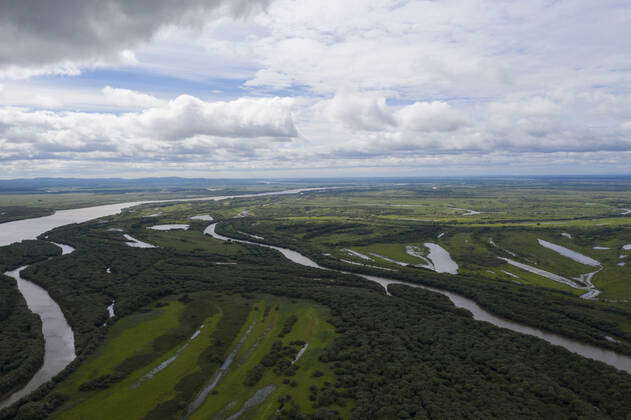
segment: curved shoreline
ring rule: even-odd
[[[29,266],[24,266],[4,274],[16,280],[18,288],[24,297],[30,310],[41,318],[45,345],[44,358],[42,365],[25,385],[0,403],[0,409],[8,406],[28,395],[60,372],[76,358],[74,335],[60,307],[50,296],[47,291],[38,285],[22,278],[20,273]]]
[[[561,346],[574,353],[590,359],[600,361],[631,374],[631,357],[565,337],[558,334],[542,330],[497,316],[483,309],[475,301],[458,294],[437,288],[381,277],[354,273],[350,273],[380,284],[388,294],[388,285],[393,284],[399,284],[411,287],[424,289],[442,294],[448,297],[456,307],[468,310],[475,320],[488,322],[498,327],[503,328],[542,339],[552,344]],[[227,237],[217,233],[216,229],[217,221],[207,227],[203,232],[216,239],[232,241],[260,246],[277,250],[292,262],[310,267],[347,273],[343,271],[330,269],[319,265],[307,257],[295,251],[280,247]]]

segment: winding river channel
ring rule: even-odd
[[[31,311],[40,317],[45,341],[44,361],[42,366],[22,389],[17,390],[6,399],[0,402],[0,409],[8,406],[26,396],[59,373],[76,358],[74,338],[74,334],[59,306],[43,288],[21,277],[20,274],[27,266],[3,274],[15,279],[19,289]],[[302,192],[324,190],[329,188],[303,188],[274,192],[207,197],[131,202],[58,211],[52,215],[38,218],[26,219],[0,224],[0,246],[5,246],[13,243],[36,238],[40,235],[55,228],[71,224],[84,222],[120,213],[123,209],[144,204],[192,201],[217,201],[235,198],[244,198],[277,195],[297,194]],[[62,250],[62,255],[66,255],[74,251],[72,247],[62,244],[57,244]]]
[[[552,344],[557,345],[585,357],[603,362],[631,374],[631,357],[592,345],[584,343],[553,333],[518,323],[492,314],[482,308],[474,301],[458,294],[444,290],[382,277],[351,273],[380,284],[387,292],[389,284],[400,284],[412,287],[425,289],[442,294],[448,297],[456,307],[465,309],[472,313],[475,320],[488,322],[496,326],[540,338]],[[291,261],[305,266],[328,270],[307,257],[295,251],[289,249],[248,241],[231,238],[218,234],[215,229],[216,223],[206,228],[204,233],[221,240],[228,240],[270,248],[280,252]]]
[[[59,306],[44,289],[20,277],[20,273],[25,267],[4,274],[15,278],[29,308],[40,316],[45,340],[44,364],[27,385],[0,403],[0,409],[9,405],[27,395],[38,387],[51,379],[68,365],[75,357],[74,335]],[[245,198],[278,195],[297,194],[302,192],[323,190],[328,188],[306,188],[264,193],[194,198],[131,202],[59,211],[52,215],[38,218],[28,219],[0,224],[0,247],[28,239],[35,239],[40,235],[55,228],[74,223],[81,223],[100,218],[117,214],[126,208],[144,204],[154,204],[172,202],[215,201],[237,198]],[[364,279],[382,284],[386,292],[390,284],[399,284],[426,289],[446,295],[457,307],[469,310],[477,321],[485,321],[497,326],[540,338],[550,343],[561,346],[582,356],[601,361],[631,374],[631,357],[623,355],[591,345],[495,316],[483,309],[472,300],[450,292],[438,289],[375,276],[356,274]],[[300,253],[289,249],[226,237],[215,233],[215,224],[211,224],[204,232],[220,240],[230,240],[275,249],[292,262],[313,268],[326,269]],[[72,252],[72,248],[58,243],[65,255]]]

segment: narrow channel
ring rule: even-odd
[[[584,343],[553,333],[525,325],[494,315],[483,309],[474,301],[458,294],[441,289],[375,276],[351,273],[382,285],[387,293],[389,284],[399,284],[428,290],[442,294],[448,297],[456,307],[468,310],[475,320],[488,322],[498,327],[505,328],[520,333],[540,338],[552,344],[561,346],[568,350],[584,357],[603,362],[618,369],[631,373],[631,357],[592,345]],[[204,233],[220,240],[244,243],[275,249],[291,261],[305,266],[329,270],[329,269],[321,266],[307,257],[295,251],[284,248],[248,241],[231,238],[216,233],[216,222],[205,228]]]
[[[59,373],[71,362],[76,358],[74,338],[74,334],[58,304],[52,299],[45,289],[36,284],[22,278],[20,273],[29,266],[24,266],[15,270],[6,272],[3,274],[15,279],[19,291],[24,297],[30,311],[38,315],[42,321],[42,331],[45,342],[44,359],[41,367],[24,387],[11,395],[5,400],[0,402],[0,409],[8,406],[30,393]],[[75,249],[69,245],[53,243],[62,249],[62,256],[72,253]]]
[[[24,387],[0,403],[0,409],[8,406],[29,394],[63,370],[76,357],[73,331],[68,324],[59,306],[42,287],[22,278],[20,274],[27,267],[25,266],[3,274],[15,278],[19,290],[25,298],[29,309],[40,317],[42,321],[42,331],[45,342],[44,360],[41,367]]]

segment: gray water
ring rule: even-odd
[[[441,289],[375,276],[357,274],[362,278],[379,283],[387,292],[389,284],[400,284],[412,287],[425,289],[442,294],[448,297],[456,307],[468,310],[475,320],[488,322],[496,326],[524,334],[540,338],[552,344],[561,346],[568,350],[584,357],[603,362],[618,369],[631,373],[631,357],[561,336],[561,335],[525,325],[494,315],[480,307],[476,302],[463,296]],[[292,262],[310,267],[326,269],[303,255],[293,250],[229,238],[215,232],[216,224],[212,224],[203,232],[217,239],[226,240],[257,245],[278,250],[283,255]]]
[[[292,362],[292,365],[299,361],[306,351],[309,345],[309,343],[305,343],[303,347],[300,349],[295,358]]]
[[[131,202],[58,211],[52,215],[38,218],[26,219],[0,224],[0,247],[28,239],[35,239],[40,235],[55,228],[74,223],[80,223],[120,213],[123,209],[143,204],[175,202],[216,201],[235,198],[246,198],[276,195],[285,195],[311,191],[324,190],[332,188],[305,188],[273,192],[238,195],[191,198]]]
[[[477,211],[469,209],[450,207],[454,210],[465,211],[465,213],[461,215],[464,216],[469,216],[481,214],[482,212]]]
[[[115,300],[109,305],[108,305],[106,309],[108,313],[108,317],[112,319],[115,315]]]
[[[60,372],[71,362],[76,358],[73,332],[66,320],[59,306],[44,289],[32,282],[22,279],[20,274],[27,266],[8,272],[4,274],[15,279],[19,290],[25,298],[29,309],[42,319],[42,331],[45,341],[44,361],[41,367],[24,387],[0,403],[0,409],[8,406],[26,396]]]
[[[373,261],[374,260],[370,257],[362,253],[346,248],[342,249],[342,250],[353,256],[369,261]]]
[[[214,220],[212,219],[214,218],[210,215],[198,215],[190,217],[191,220],[210,221]]]
[[[149,227],[149,229],[159,231],[180,230],[188,230],[190,225],[186,224],[166,224],[164,225],[156,225]]]
[[[247,233],[246,232],[238,231],[238,233],[239,233],[246,236],[250,237],[254,239],[264,240],[265,238],[260,236]]]
[[[544,247],[553,250],[561,255],[571,259],[579,263],[592,266],[601,266],[600,262],[590,257],[584,255],[580,253],[559,245],[540,239],[538,239],[539,244]]]
[[[42,332],[44,336],[45,344],[44,363],[27,384],[20,390],[14,393],[0,403],[0,409],[10,405],[28,394],[57,374],[76,357],[73,332],[67,322],[60,308],[45,290],[36,284],[21,278],[20,273],[29,266],[24,266],[4,274],[15,279],[20,292],[24,297],[30,311],[38,315],[42,321]],[[68,255],[76,250],[71,246],[52,242],[62,249],[62,255]]]
[[[157,247],[153,245],[145,242],[143,242],[135,238],[128,234],[124,234],[123,236],[128,241],[124,243],[128,246],[138,248],[155,248]]]
[[[434,267],[434,271],[441,273],[458,274],[458,266],[456,262],[452,259],[448,251],[436,244],[427,242],[429,243],[424,243],[424,246],[428,248],[429,252],[427,256],[431,261]]]
[[[39,315],[42,320],[42,328],[45,340],[45,348],[44,363],[40,369],[31,379],[25,387],[11,395],[8,399],[0,402],[0,409],[17,401],[48,381],[67,366],[76,357],[74,343],[74,334],[57,303],[51,298],[45,290],[31,282],[21,278],[19,274],[25,267],[5,274],[17,279],[18,287],[31,311]],[[30,239],[36,239],[40,235],[51,230],[65,225],[84,222],[120,213],[123,209],[143,204],[174,202],[218,201],[235,198],[247,198],[265,196],[294,194],[309,191],[327,190],[331,188],[306,188],[263,193],[194,198],[131,202],[57,211],[53,215],[4,223],[0,224],[0,246],[5,246],[17,242]],[[75,249],[67,245],[57,244],[62,250],[62,256],[71,252]],[[119,229],[109,229],[113,231],[122,231]]]
[[[514,266],[524,270],[547,278],[554,281],[565,284],[571,287],[579,289],[585,289],[585,287],[579,285],[574,281],[565,277],[556,274],[522,263],[518,262],[514,260],[502,257],[497,257]]]
[[[75,248],[65,244],[62,244],[51,242],[61,248],[62,252],[62,255],[66,255],[71,253],[75,251]]]

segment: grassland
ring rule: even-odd
[[[252,409],[245,418],[270,418],[278,408],[278,398],[283,397],[299,406],[304,413],[314,413],[313,402],[309,400],[310,387],[324,388],[325,382],[330,382],[334,376],[329,367],[319,361],[318,357],[331,342],[335,335],[333,327],[326,323],[327,311],[323,308],[302,302],[268,297],[256,303],[256,310],[251,315],[249,321],[253,328],[236,359],[233,369],[221,382],[216,389],[217,393],[210,395],[204,404],[192,415],[190,419],[207,419],[217,415],[226,416],[234,414],[257,390],[269,385],[276,385],[276,391],[260,405]],[[255,386],[243,386],[248,372],[259,364],[265,355],[269,353],[281,330],[285,321],[292,315],[297,316],[298,320],[289,333],[281,339],[284,344],[298,341],[308,343],[307,349],[296,365],[299,367],[295,374],[283,380],[270,369],[266,369],[265,373]],[[347,417],[351,406],[335,407]],[[312,376],[316,370],[324,374],[318,377]]]
[[[111,328],[103,345],[60,385],[58,391],[70,396],[69,400],[53,417],[59,419],[170,418],[177,412],[182,416],[183,406],[172,407],[169,402],[177,398],[178,391],[186,388],[187,401],[200,390],[188,386],[192,377],[204,373],[199,383],[206,383],[214,372],[241,340],[245,339],[231,368],[201,407],[192,414],[191,418],[208,418],[220,412],[226,416],[238,411],[246,400],[259,388],[275,383],[277,389],[264,403],[251,409],[250,418],[260,418],[257,413],[272,414],[278,407],[277,397],[288,395],[306,411],[310,411],[309,390],[310,385],[323,386],[324,381],[332,381],[333,374],[318,360],[318,356],[336,335],[332,327],[326,322],[327,310],[312,303],[269,296],[260,296],[245,300],[239,296],[204,293],[190,296],[190,302],[172,297],[161,300],[158,304],[120,320]],[[276,340],[286,343],[298,341],[309,343],[307,350],[297,364],[299,368],[287,384],[269,368],[255,386],[244,386],[245,375],[267,355]],[[131,360],[144,362],[130,369],[120,381],[87,390],[85,384],[108,375],[114,375]],[[297,321],[289,333],[282,338],[278,336],[289,316],[297,316]],[[209,353],[213,353],[212,369],[204,369],[202,365]],[[157,373],[157,367],[174,357],[173,361]],[[316,378],[311,375],[317,370],[325,374]],[[192,317],[191,305],[198,316]],[[338,409],[348,411],[350,406]]]

